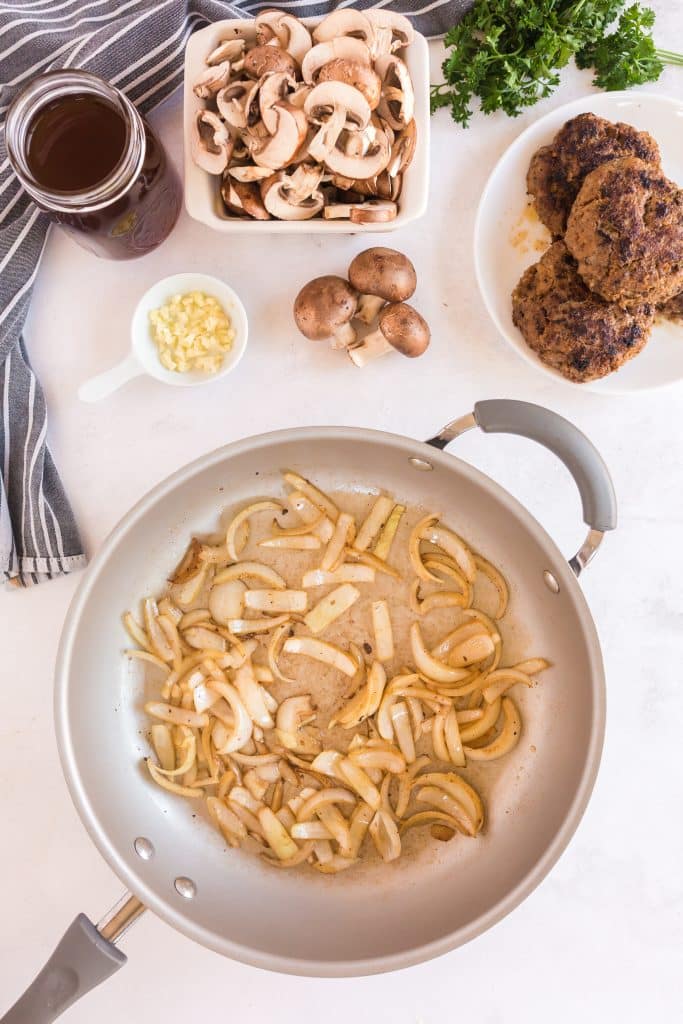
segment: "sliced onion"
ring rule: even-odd
[[[305,573],[302,579],[302,588],[307,589],[332,584],[355,583],[373,583],[375,579],[375,570],[366,565],[342,563],[337,569],[327,572],[321,569],[311,570]]]
[[[206,711],[210,708],[220,699],[218,695],[207,687],[203,682],[199,682],[192,690],[192,697],[195,710],[200,713]]]
[[[445,717],[444,722],[444,736],[450,760],[454,765],[462,767],[465,765],[466,761],[463,749],[455,707],[452,706]]]
[[[340,585],[318,602],[304,618],[305,623],[312,633],[318,634],[325,630],[328,626],[348,610],[360,597],[360,592],[351,583],[345,583]]]
[[[201,713],[160,702],[149,702],[144,705],[144,709],[147,714],[168,724],[202,728],[209,723],[209,718],[205,713]]]
[[[523,672],[530,676],[534,676],[549,668],[551,663],[543,658],[530,658],[511,667],[517,671]]]
[[[391,716],[393,728],[396,736],[397,742],[406,763],[411,763],[415,761],[416,755],[413,733],[410,720],[410,716],[406,702],[402,700],[394,704],[391,710]]]
[[[317,863],[315,866],[317,870],[325,874],[335,874],[353,867],[357,861],[355,858],[349,858],[338,855],[333,855],[331,859],[322,863]]]
[[[466,608],[468,603],[468,594],[454,591],[437,591],[420,599],[420,580],[416,579],[411,587],[410,598],[410,608],[417,614],[423,616],[437,608],[455,607]]]
[[[262,805],[260,799],[255,798],[249,790],[242,785],[235,785],[230,792],[229,797],[231,804],[241,806],[249,810],[252,814],[257,815]]]
[[[381,664],[375,660],[371,666],[364,686],[330,722],[330,728],[337,724],[346,729],[355,728],[364,720],[375,713],[379,708],[386,682],[386,674]]]
[[[346,545],[351,541],[355,525],[353,518],[350,514],[344,512],[339,515],[332,535],[323,555],[320,566],[323,571],[331,571],[337,568],[342,561]]]
[[[453,648],[449,656],[449,664],[455,667],[469,667],[485,660],[495,652],[495,643],[489,634],[481,632],[461,642]]]
[[[477,748],[467,746],[463,747],[468,760],[479,761],[486,761],[498,758],[508,753],[515,747],[519,740],[522,728],[521,718],[514,702],[508,697],[502,697],[503,724],[499,733],[491,743],[485,746]]]
[[[396,824],[389,814],[383,810],[378,810],[369,824],[369,832],[378,851],[385,862],[389,862],[398,858],[401,853],[401,840]]]
[[[209,814],[218,826],[220,830],[231,845],[238,845],[243,840],[247,838],[247,830],[245,825],[235,813],[225,804],[223,800],[216,797],[208,797],[206,802]]]
[[[283,505],[272,500],[265,500],[252,503],[235,515],[228,526],[226,533],[225,546],[229,559],[235,563],[239,557],[237,549],[237,534],[242,526],[243,541],[240,545],[240,549],[244,547],[248,539],[249,533],[248,519],[253,515],[260,512],[272,510],[281,511]]]
[[[374,555],[382,560],[387,560],[402,517],[406,511],[406,506],[397,503],[393,508],[388,519],[382,528],[378,539],[373,549]]]
[[[255,561],[242,561],[229,566],[216,575],[214,582],[214,586],[235,580],[243,580],[249,578],[258,579],[275,589],[286,589],[287,585],[285,580],[272,568]]]
[[[414,739],[420,735],[422,725],[424,718],[424,712],[419,698],[410,696],[406,698],[406,702],[410,716]]]
[[[304,590],[267,590],[248,590],[244,596],[244,603],[246,608],[256,611],[267,613],[298,612],[304,612],[307,607],[307,596]]]
[[[329,840],[333,836],[322,821],[310,821],[308,822],[296,823],[292,826],[291,831],[292,838],[299,840]]]
[[[408,551],[411,564],[413,570],[418,577],[423,580],[431,580],[437,582],[441,582],[439,578],[427,569],[424,565],[420,550],[420,543],[422,539],[423,532],[430,527],[438,520],[438,516],[433,513],[424,517],[416,524],[411,532],[408,545]]]
[[[419,623],[415,622],[411,627],[410,632],[411,648],[416,667],[428,678],[438,683],[454,683],[460,681],[467,676],[467,672],[457,668],[451,668],[431,655],[425,647]]]
[[[201,543],[194,537],[190,543],[186,551],[177,567],[169,578],[169,583],[173,585],[178,584],[182,584],[195,577],[200,567],[200,555],[202,547]]]
[[[437,760],[446,763],[450,763],[450,755],[445,738],[445,724],[446,712],[438,712],[431,720],[431,739],[434,755]]]
[[[311,764],[311,770],[336,779],[340,781],[346,781],[341,774],[339,766],[343,758],[342,754],[335,750],[324,750],[317,755]]]
[[[170,666],[162,660],[156,655],[146,650],[132,649],[127,649],[122,653],[128,657],[144,661],[153,665],[158,668],[162,669],[167,675],[170,673]]]
[[[296,512],[313,533],[317,535],[323,544],[328,543],[334,529],[334,524],[332,520],[322,513],[320,509],[308,499],[305,495],[298,491],[289,493],[287,500],[292,510]]]
[[[287,698],[281,702],[278,709],[276,721],[278,737],[286,748],[302,754],[316,754],[320,752],[320,742],[309,733],[304,731],[302,727],[315,717],[315,710],[310,695],[300,695]]]
[[[229,620],[228,627],[231,633],[237,636],[267,632],[289,622],[290,618],[290,614],[283,614],[272,618],[234,619]]]
[[[334,804],[328,804],[320,807],[317,812],[319,819],[335,842],[338,844],[339,852],[342,856],[348,856],[350,852],[350,843],[348,822]]]
[[[226,741],[216,751],[220,754],[228,754],[241,749],[252,736],[253,726],[252,721],[235,687],[228,683],[212,680],[208,684],[228,702],[233,715],[231,734]],[[212,713],[217,714],[216,705],[213,705]]]
[[[285,828],[269,807],[262,807],[258,812],[258,818],[264,833],[267,842],[281,861],[286,861],[296,856],[300,850]]]
[[[252,665],[250,660],[246,660],[242,666],[236,670],[234,677],[234,685],[250,717],[254,723],[265,729],[272,729],[274,724],[273,719],[265,704],[263,692],[255,677]]]
[[[271,671],[276,678],[287,683],[294,684],[296,680],[284,674],[279,665],[278,659],[284,641],[290,628],[287,624],[283,624],[274,632],[270,641],[268,648],[268,663]]]
[[[302,523],[293,527],[282,527],[275,519],[272,525],[275,532],[274,536],[302,536],[314,532],[316,527],[325,521],[326,517],[322,512],[318,512],[311,521]]]
[[[337,788],[328,788],[313,793],[305,800],[296,813],[297,821],[301,822],[311,820],[318,812],[322,808],[328,805],[340,803],[345,804],[355,804],[357,797],[347,789]]]
[[[392,626],[388,603],[384,600],[372,602],[372,619],[375,638],[375,656],[380,662],[391,660],[394,656],[394,646]]]
[[[349,759],[367,771],[375,769],[392,774],[399,774],[406,770],[406,762],[404,756],[398,749],[388,742],[382,742],[381,745],[371,746],[367,742],[352,749],[351,744],[349,750]]]
[[[146,598],[143,603],[143,609],[146,631],[151,650],[160,658],[165,662],[173,661],[173,651],[163,630],[159,624],[158,617],[158,610],[156,602],[151,598]]]
[[[287,536],[279,536],[267,538],[259,542],[260,547],[302,551],[319,549],[322,545],[320,540],[317,536],[309,535],[289,537]]]
[[[270,669],[265,666],[259,665],[254,665],[253,668],[255,677],[259,683],[272,684],[274,681],[274,676]],[[273,697],[268,692],[264,690],[264,700],[269,711],[275,711],[277,707],[277,703]]]
[[[334,856],[331,843],[327,840],[315,840],[313,850],[317,862],[317,866],[329,864],[332,862]]]
[[[350,678],[356,675],[358,667],[355,661],[339,647],[330,643],[308,637],[288,637],[285,641],[283,647],[284,652],[288,654],[306,656],[335,668],[342,672]]]
[[[460,803],[470,819],[475,831],[479,831],[483,827],[484,819],[484,811],[482,802],[477,791],[455,772],[437,773],[426,773],[416,780],[415,785],[421,784],[439,787],[449,794],[453,799]]]
[[[232,799],[232,791],[227,800],[228,806],[243,823],[250,834],[260,837],[264,836],[262,827],[256,815],[237,801]]]
[[[368,830],[369,825],[374,815],[372,808],[366,803],[361,802],[353,811],[350,819],[349,828],[349,855],[354,858],[358,857],[362,845]]]
[[[217,584],[215,580],[210,592],[208,601],[210,614],[214,620],[220,624],[226,625],[230,619],[241,617],[244,609],[246,586],[242,580],[234,579]]]
[[[379,495],[359,529],[353,544],[354,548],[359,551],[367,550],[377,535],[388,520],[394,506],[394,500],[384,495]]]
[[[490,704],[496,700],[512,686],[520,684],[529,687],[533,687],[533,680],[524,672],[511,668],[507,669],[501,669],[493,672],[488,675],[486,681],[486,685],[482,690],[485,701]]]
[[[323,492],[305,478],[292,471],[288,471],[283,474],[284,479],[293,489],[302,493],[318,510],[322,512],[334,523],[336,523],[339,515],[339,510],[333,501]]]
[[[393,567],[369,551],[357,551],[351,547],[345,548],[345,557],[352,562],[359,562],[368,566],[376,571],[386,574],[395,579],[401,579],[400,573]]]
[[[380,805],[380,794],[376,787],[363,769],[357,764],[349,758],[343,758],[338,765],[341,773],[345,778],[347,782],[361,798],[365,802],[374,810],[378,809]]]
[[[150,759],[146,759],[146,763],[151,776],[156,783],[162,788],[177,795],[193,798],[198,798],[203,796],[203,791],[199,788],[192,788],[176,783],[165,777],[160,770]]]
[[[433,544],[447,553],[454,561],[470,584],[474,582],[477,569],[473,555],[463,540],[450,529],[441,525],[434,526],[430,524],[423,526],[420,534],[421,538]]]
[[[400,833],[402,834],[412,828],[416,827],[420,827],[428,825],[441,824],[453,830],[458,830],[458,822],[450,815],[444,812],[435,810],[417,812],[403,821],[400,826]]]
[[[158,655],[152,653],[150,642],[145,632],[135,620],[129,611],[123,617],[123,623],[132,640],[144,651],[149,653],[165,666],[164,660],[158,657]]]
[[[202,624],[206,625],[210,623],[211,617],[211,613],[208,608],[197,609],[184,613],[177,626],[181,632],[190,627],[195,625]]]
[[[183,638],[188,645],[196,649],[204,651],[217,651],[224,652],[226,649],[226,640],[211,629],[203,626],[193,626],[183,631]]]
[[[454,647],[470,637],[482,633],[481,624],[477,622],[468,621],[462,622],[450,632],[436,645],[431,650],[431,655],[440,660],[446,660]]]
[[[509,590],[505,579],[498,569],[490,562],[480,555],[474,554],[474,560],[477,570],[487,577],[494,587],[497,593],[498,599],[498,604],[493,617],[499,619],[503,617],[507,609],[509,598]]]
[[[162,769],[169,771],[175,769],[176,758],[175,749],[172,738],[170,726],[158,723],[151,726],[151,738],[154,749]]]
[[[206,562],[195,575],[180,585],[180,588],[175,592],[177,603],[182,607],[188,607],[193,604],[202,589],[208,581],[211,570],[211,566]]]
[[[231,759],[246,767],[260,767],[268,765],[276,765],[280,762],[280,758],[278,754],[271,753],[261,754],[246,754],[236,751],[230,754]]]
[[[257,775],[255,770],[251,769],[245,773],[243,780],[243,784],[255,799],[262,802],[269,787],[269,783]]]
[[[416,801],[427,804],[448,815],[456,821],[458,830],[472,837],[477,833],[472,821],[458,800],[454,799],[450,794],[440,787],[427,785],[422,787],[416,794]]]
[[[240,667],[248,657],[250,657],[257,650],[258,643],[255,639],[249,639],[239,642],[235,637],[235,645],[239,644],[239,650],[237,647],[216,660],[221,669],[236,669]]]

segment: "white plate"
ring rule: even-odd
[[[574,386],[611,394],[621,394],[667,386],[683,378],[683,327],[663,320],[655,322],[650,340],[641,353],[614,373],[600,380],[576,385],[543,363],[527,345],[512,320],[511,293],[525,269],[539,258],[551,238],[543,225],[529,216],[529,198],[526,192],[526,175],[530,160],[538,148],[549,143],[566,121],[581,113],[591,112],[610,120],[624,122],[651,133],[660,147],[663,169],[669,178],[683,185],[683,102],[659,95],[634,92],[617,92],[590,95],[554,110],[527,128],[505,152],[492,172],[481,197],[475,226],[474,247],[475,270],[483,300],[498,330],[523,358],[545,373]]]
[[[430,113],[429,108],[429,50],[426,38],[417,32],[412,44],[401,54],[411,74],[415,95],[415,119],[417,130],[417,144],[414,159],[405,174],[398,214],[394,221],[356,226],[345,220],[326,221],[318,217],[307,221],[253,221],[227,216],[219,194],[219,179],[196,166],[192,160],[190,143],[192,126],[196,112],[205,105],[192,92],[192,83],[204,67],[205,57],[223,40],[242,33],[253,25],[253,20],[230,20],[216,22],[192,34],[186,47],[184,89],[184,149],[185,205],[189,216],[220,232],[255,234],[354,234],[394,231],[423,216],[427,206],[429,187]],[[303,22],[310,27],[317,25],[320,19],[302,18]]]

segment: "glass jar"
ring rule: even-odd
[[[166,239],[177,221],[181,206],[181,184],[157,136],[125,95],[104,80],[88,72],[68,69],[47,72],[31,81],[13,101],[6,116],[6,148],[15,173],[36,204],[86,248],[97,255],[117,259],[132,259],[150,252]]]

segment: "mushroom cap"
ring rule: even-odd
[[[412,306],[402,302],[389,304],[381,312],[379,318],[379,328],[386,341],[395,349],[403,355],[413,358],[422,355],[429,345],[431,336],[429,327],[425,320]]]
[[[349,266],[349,281],[358,291],[380,297],[391,303],[401,303],[412,296],[416,289],[417,281],[415,269],[411,261],[403,254],[390,248],[382,247],[372,247],[358,254]]]
[[[376,109],[380,101],[382,84],[378,75],[370,66],[357,60],[335,58],[321,68],[318,75],[318,82],[338,81],[353,87],[362,93],[371,109]]]
[[[298,74],[298,66],[292,55],[279,46],[265,44],[255,47],[246,54],[244,69],[249,78],[259,79],[266,73],[286,73],[296,78]]]
[[[343,278],[333,275],[326,275],[314,279],[304,286],[297,296],[294,305],[294,317],[298,328],[304,336],[311,340],[325,340],[331,337],[335,331],[350,321],[356,312],[358,297],[356,290]]]

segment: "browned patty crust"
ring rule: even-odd
[[[558,241],[549,247],[538,262],[527,269],[512,294],[513,320],[528,344],[544,362],[574,382],[584,382],[600,378],[612,372],[641,351],[648,339],[654,316],[654,306],[646,304],[626,310],[591,293],[579,276],[576,265],[564,242]]]
[[[669,320],[683,324],[683,290],[657,308],[657,312],[662,316]]]
[[[659,166],[660,156],[656,141],[646,132],[640,132],[628,124],[611,122],[591,113],[584,113],[568,121],[558,133],[551,144],[538,150],[532,158],[527,175],[527,190],[533,197],[538,216],[556,238],[564,234],[570,210],[586,176],[600,166],[612,160],[632,155]]]
[[[587,176],[570,213],[565,239],[568,249],[577,261],[579,273],[590,289],[607,299],[625,305],[642,302],[663,303],[683,289],[683,191],[666,177],[660,169],[635,158],[623,158],[604,165]]]

